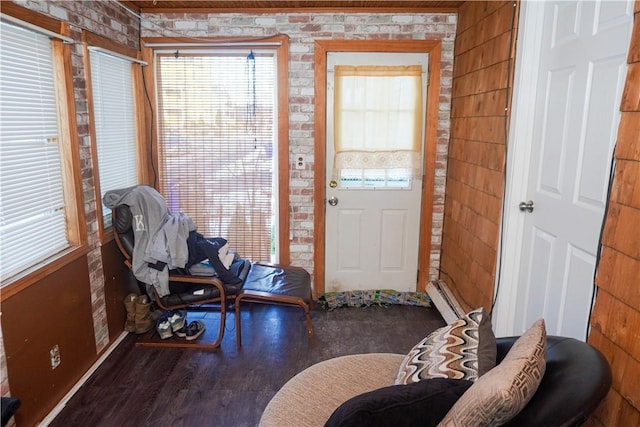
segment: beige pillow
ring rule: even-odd
[[[479,377],[494,367],[496,362],[496,341],[492,329],[490,317],[483,308],[478,308],[452,323],[433,332],[412,348],[401,364],[395,384],[408,384],[429,378],[440,378],[463,379],[474,381]]]
[[[544,320],[540,319],[516,341],[501,363],[477,380],[462,396],[455,404],[440,423],[438,427],[492,426],[504,424],[518,414],[526,405],[534,395],[543,377],[546,367],[546,333]]]

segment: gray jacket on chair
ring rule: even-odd
[[[172,213],[168,210],[164,197],[153,188],[145,185],[139,185],[122,189],[108,191],[103,198],[104,205],[112,209],[123,204],[129,206],[133,216],[132,228],[134,232],[135,244],[132,256],[132,270],[136,278],[147,285],[152,285],[161,297],[169,294],[168,269],[183,268],[188,260],[188,252],[187,239],[190,231],[195,231],[197,227],[193,221],[186,215],[182,213]],[[149,265],[161,262],[167,264],[161,271]]]

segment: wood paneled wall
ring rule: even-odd
[[[441,278],[447,282],[465,309],[480,306],[490,307],[493,293],[498,242],[505,156],[505,107],[510,97],[510,51],[512,2],[479,2],[468,2],[460,9],[455,49],[451,133],[447,179],[441,262]],[[640,426],[640,288],[640,77],[640,0],[636,0],[634,27],[628,60],[629,66],[621,107],[622,115],[615,154],[616,166],[611,198],[607,212],[602,255],[596,282],[598,290],[591,322],[590,343],[601,350],[610,363],[613,374],[613,389],[586,424],[594,426]]]
[[[600,349],[611,364],[613,375],[613,386],[605,401],[599,408],[590,421],[592,425],[617,426],[640,426],[640,226],[640,1],[636,0],[634,26],[628,60],[628,72],[621,104],[621,119],[615,153],[616,163],[614,181],[606,219],[602,255],[596,280],[597,296],[591,321],[590,343]]]
[[[447,282],[461,304],[467,309],[483,306],[489,311],[492,302],[504,181],[505,147],[507,120],[505,109],[510,98],[513,32],[517,32],[517,12],[513,2],[480,1],[466,3],[460,8],[455,48],[451,119],[451,137],[449,151],[441,261],[441,279]]]

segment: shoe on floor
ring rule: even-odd
[[[184,337],[187,340],[195,340],[203,334],[205,330],[205,323],[199,320],[196,320],[189,323],[183,330],[176,332],[176,335]]]
[[[157,324],[156,329],[161,339],[165,339],[169,338],[173,336],[171,324],[167,318],[163,317],[158,320]]]
[[[186,321],[182,328],[179,329],[173,332],[177,337],[185,338],[187,334],[188,324],[187,326]]]
[[[187,310],[175,310],[168,316],[168,320],[171,326],[172,332],[176,332],[179,330],[183,329],[186,324]]]

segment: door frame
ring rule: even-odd
[[[427,53],[429,57],[429,80],[427,88],[426,123],[424,146],[424,172],[421,199],[420,233],[419,242],[417,289],[424,289],[429,278],[435,173],[426,173],[435,171],[440,84],[441,40],[382,41],[362,40],[316,40],[314,44],[315,61],[314,65],[315,85],[314,92],[315,98],[314,185],[314,274],[313,297],[316,298],[325,293],[325,238],[326,220],[325,216],[326,196],[326,89],[327,79],[326,60],[328,52],[370,52]]]
[[[522,286],[519,282],[524,234],[525,214],[518,209],[519,201],[526,200],[529,177],[529,159],[532,152],[535,102],[538,85],[539,70],[537,66],[541,50],[542,38],[545,30],[542,26],[545,6],[544,2],[521,2],[516,58],[511,117],[506,168],[505,194],[500,232],[502,236],[496,270],[497,274],[494,289],[495,304],[492,322],[497,336],[509,336],[517,334],[514,328],[517,295]]]

